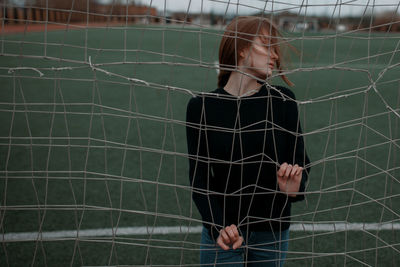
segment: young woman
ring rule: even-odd
[[[191,99],[187,107],[187,140],[190,166],[189,175],[193,192],[192,197],[202,217],[204,227],[202,233],[200,259],[205,266],[247,266],[283,266],[288,246],[291,203],[304,199],[304,191],[307,178],[309,160],[306,154],[294,94],[286,87],[272,86],[265,82],[275,71],[282,72],[281,52],[278,45],[282,40],[275,26],[266,19],[257,17],[237,17],[227,27],[221,41],[219,52],[219,62],[221,70],[218,79],[218,89],[206,94],[201,94]],[[291,82],[281,73],[281,78],[290,86]]]

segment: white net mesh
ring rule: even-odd
[[[148,265],[199,266],[201,218],[191,198],[185,130],[186,105],[191,97],[217,89],[218,48],[225,25],[237,15],[248,14],[268,18],[278,25],[286,41],[297,49],[284,72],[293,83],[305,141],[312,168],[306,188],[305,200],[292,205],[290,241],[285,266],[400,266],[400,126],[400,34],[399,1],[202,1],[93,1],[89,0],[55,1],[3,1],[1,5],[0,76],[0,229],[1,235],[0,266],[47,266],[64,265],[83,266]],[[276,74],[268,83],[282,85]]]

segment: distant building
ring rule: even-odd
[[[400,32],[400,14],[399,14],[394,11],[388,11],[376,15],[373,21],[373,31],[390,32]]]
[[[104,5],[95,0],[76,0],[72,1],[60,0],[25,0],[24,5],[17,5],[10,1],[0,0],[2,7],[0,10],[0,19],[6,24],[20,24],[40,22],[53,22],[62,24],[77,23],[112,23],[123,24],[127,23],[154,24],[160,23],[173,24],[186,24],[196,26],[223,26],[230,22],[235,16],[227,14],[172,12],[158,12],[156,8],[142,5],[126,4],[122,1],[115,1],[111,4]],[[400,32],[400,15],[395,11],[387,11],[374,16],[370,15],[365,15],[357,17],[329,17],[305,16],[289,12],[267,13],[257,13],[252,15],[271,19],[281,30],[289,32],[301,32],[334,31],[343,32],[356,30],[361,31]]]
[[[311,17],[299,16],[296,14],[286,12],[276,16],[277,18],[278,23],[277,23],[280,29],[289,32],[305,32],[303,31],[311,32],[315,32],[319,30],[319,25],[318,18],[314,17]]]
[[[349,28],[348,25],[344,24],[337,24],[336,26],[336,30],[339,32],[343,32],[348,31]]]
[[[135,5],[113,4],[103,5],[94,0],[74,0],[72,6],[71,1],[59,0],[26,0],[24,6],[19,6],[7,3],[5,10],[5,14],[3,14],[3,8],[1,8],[0,14],[6,24],[23,24],[27,22],[36,22],[45,21],[61,23],[80,23],[109,22],[124,23],[128,22],[133,23],[158,23],[160,20],[156,9],[152,7]]]
[[[190,24],[194,26],[201,26],[208,25],[206,26],[226,25],[230,20],[230,16],[226,16],[217,14],[209,13],[193,13],[187,14],[183,12],[175,12],[170,15],[171,19],[171,23],[185,23]]]
[[[303,16],[294,13],[288,12],[282,12],[278,13],[257,13],[252,15],[256,16],[263,17],[273,21],[281,30],[289,32],[301,32],[305,31],[310,32],[314,32],[319,30],[319,21],[317,17]]]

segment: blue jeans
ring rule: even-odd
[[[241,247],[235,250],[231,249],[226,251],[220,248],[211,237],[210,232],[207,228],[203,227],[201,239],[201,245],[200,258],[201,266],[236,267],[241,267],[245,266],[252,267],[283,267],[288,248],[289,230],[285,230],[280,232],[248,232],[242,231],[242,235],[245,240]]]

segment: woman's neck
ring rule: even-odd
[[[232,72],[224,89],[226,91],[232,95],[239,96],[243,96],[250,95],[255,93],[260,89],[261,85],[254,79],[246,75],[236,72]]]

